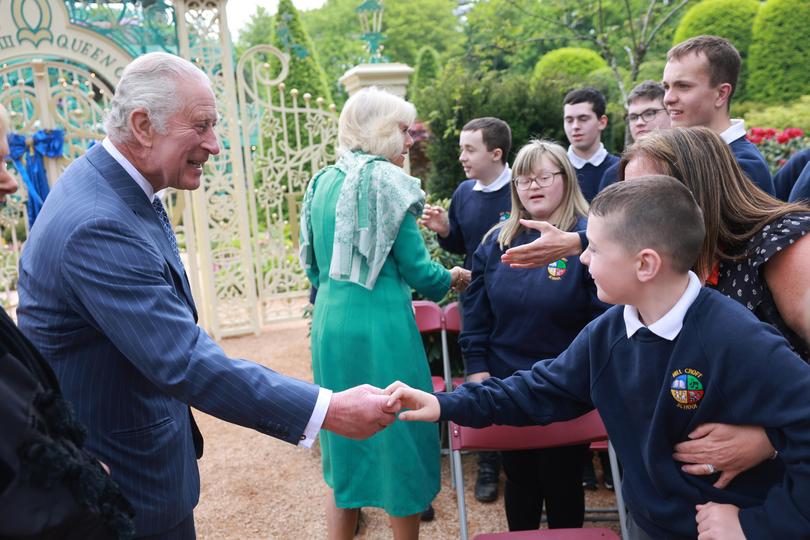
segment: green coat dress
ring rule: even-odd
[[[450,287],[450,273],[429,257],[414,216],[407,212],[393,246],[372,290],[353,283],[329,279],[335,227],[335,208],[345,174],[333,168],[320,175],[311,204],[311,226],[315,263],[308,271],[308,277],[318,289],[313,318],[311,342],[314,377],[317,384],[338,392],[365,383],[383,388],[396,380],[426,391],[432,390],[429,368],[411,304],[411,287],[431,299],[440,300]],[[440,456],[437,424],[411,423],[399,421],[364,441],[352,440],[321,430],[320,437],[325,482],[333,489],[336,504],[339,508],[380,507],[392,516],[407,516],[423,511],[438,493],[440,484]]]

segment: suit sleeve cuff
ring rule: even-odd
[[[320,387],[318,397],[313,412],[298,445],[308,448],[311,448],[321,428],[327,412],[331,400],[332,392],[333,391]]]

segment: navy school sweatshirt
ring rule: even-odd
[[[759,320],[743,306],[713,290],[703,288],[687,312],[679,335],[670,342],[642,328],[628,340],[621,306],[614,306],[586,327],[566,351],[554,359],[538,361],[531,370],[519,372],[506,379],[491,378],[481,384],[468,383],[449,394],[438,394],[442,421],[450,420],[466,426],[546,424],[573,418],[597,408],[624,467],[623,494],[639,526],[655,538],[696,538],[695,505],[711,501],[740,506],[740,521],[747,538],[810,538],[810,366],[804,363],[773,328]],[[762,425],[780,456],[741,474],[722,490],[711,487],[717,476],[692,476],[681,471],[680,464],[672,459],[673,446],[703,422]]]

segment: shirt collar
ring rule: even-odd
[[[597,167],[601,164],[608,155],[608,153],[604,146],[600,141],[600,145],[597,151],[588,159],[584,159],[575,153],[572,146],[569,145],[567,153],[572,165],[577,169],[581,169],[587,163]]]
[[[743,119],[731,119],[731,126],[721,133],[720,134],[721,137],[728,145],[746,135],[746,131]]]
[[[115,161],[119,163],[122,167],[135,181],[142,189],[151,203],[155,194],[153,186],[149,182],[121,152],[114,145],[109,138],[105,138],[102,142],[103,147]]]
[[[697,297],[701,289],[701,284],[695,273],[689,271],[689,282],[685,291],[673,307],[661,318],[647,327],[649,331],[662,338],[672,341],[677,337],[683,326],[683,321],[686,313]],[[639,319],[638,311],[634,306],[624,305],[624,319],[628,339],[632,337],[639,329],[645,326]]]
[[[484,185],[481,181],[476,179],[475,185],[471,188],[475,191],[488,192],[493,192],[499,190],[511,181],[511,170],[508,164],[506,164],[502,172],[497,179],[488,185]]]

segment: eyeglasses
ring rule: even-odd
[[[561,171],[556,171],[558,172],[544,173],[541,175],[532,177],[530,176],[522,176],[516,177],[513,181],[518,189],[525,191],[530,189],[533,182],[539,187],[547,187],[552,185],[557,175],[564,175],[565,173]]]
[[[649,122],[654,119],[658,112],[667,110],[663,108],[658,108],[656,109],[648,109],[639,114],[629,114],[625,117],[627,122],[631,124],[637,122],[640,118],[645,122]]]

